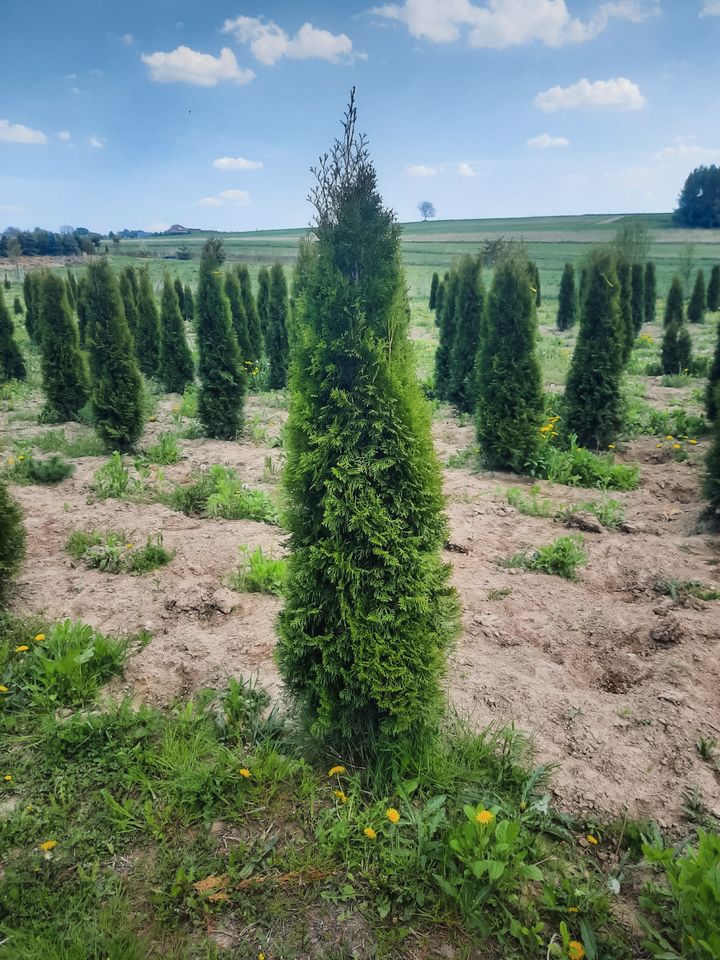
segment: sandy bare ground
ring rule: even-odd
[[[606,817],[652,817],[667,827],[677,818],[684,790],[699,786],[707,806],[720,816],[720,780],[697,755],[697,737],[720,738],[720,601],[678,604],[654,591],[657,580],[674,577],[720,587],[719,540],[697,530],[702,505],[698,493],[702,444],[688,463],[674,463],[649,439],[631,445],[621,457],[642,463],[643,477],[639,491],[614,495],[626,508],[628,530],[584,534],[590,562],[577,582],[498,566],[497,558],[546,543],[568,531],[553,520],[524,516],[507,504],[506,490],[530,482],[504,474],[475,473],[469,468],[445,470],[451,544],[467,552],[447,551],[463,606],[463,630],[449,669],[448,690],[452,702],[478,725],[511,721],[534,737],[538,762],[558,764],[550,784],[561,808]],[[273,659],[274,623],[281,602],[274,597],[234,593],[223,584],[242,543],[283,554],[284,533],[280,529],[255,522],[195,520],[159,505],[93,500],[87,485],[103,459],[78,459],[76,473],[57,487],[24,486],[13,491],[25,509],[29,553],[18,581],[14,610],[81,619],[104,631],[126,633],[146,628],[153,636],[148,646],[132,658],[113,693],[159,703],[225,682],[227,676],[254,676],[277,697],[282,692]],[[72,563],[63,546],[74,529],[125,529],[137,543],[160,530],[174,557],[170,565],[141,577],[103,574]],[[203,464],[221,463],[236,468],[244,481],[271,493],[277,481],[267,470],[266,457],[279,464],[282,453],[256,442],[182,441],[184,460],[164,469],[166,483],[182,481]],[[446,419],[435,424],[437,450],[442,460],[471,444],[473,430]],[[560,506],[603,494],[543,483],[541,492]],[[170,426],[168,400],[146,437]],[[276,432],[283,411],[254,410]],[[39,431],[36,425],[1,425],[16,437]]]

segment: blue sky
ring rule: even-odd
[[[357,85],[360,128],[367,132],[385,200],[403,220],[417,219],[417,202],[428,198],[442,218],[518,216],[596,212],[671,210],[686,173],[698,164],[720,161],[720,0],[398,0],[377,4],[335,0],[255,2],[176,0],[70,0],[21,4],[4,0],[0,44],[0,227],[82,225],[95,229],[154,228],[173,223],[227,230],[301,226],[309,222],[309,168],[336,133],[350,86]]]

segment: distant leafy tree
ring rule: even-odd
[[[678,276],[674,276],[666,301],[663,326],[666,327],[674,322],[679,323],[684,323],[684,306],[683,289],[682,284]]]
[[[143,401],[142,384],[116,278],[107,260],[103,259],[88,264],[87,272],[85,301],[87,313],[86,340],[89,355],[92,384],[91,398],[97,432],[107,448],[122,451],[132,448],[141,434],[143,423]]]
[[[240,283],[243,304],[247,320],[250,354],[246,359],[256,362],[261,358],[263,346],[263,337],[255,301],[252,290],[251,278],[247,266],[243,264],[237,267],[237,272]]]
[[[720,265],[716,264],[711,269],[710,279],[707,291],[707,307],[709,311],[714,312],[720,310]]]
[[[644,287],[645,275],[645,271],[642,263],[633,263],[631,269],[631,301],[632,323],[634,335],[638,335],[643,325],[645,312],[645,291]]]
[[[451,378],[452,353],[456,332],[456,298],[458,283],[458,277],[457,272],[453,270],[444,286],[442,312],[439,316],[439,337],[435,355],[434,391],[437,398],[445,401],[449,397]]]
[[[698,324],[704,321],[706,306],[706,294],[703,270],[699,270],[697,274],[695,283],[691,297],[689,302],[687,311],[688,321],[691,323]]]
[[[5,303],[3,295],[0,293],[0,382],[4,382],[12,379],[25,380],[27,375],[26,366],[21,352],[16,341],[13,321]]]
[[[436,215],[436,211],[434,205],[428,201],[423,201],[418,204],[418,209],[421,214],[423,221],[427,221],[428,218],[434,218]]]
[[[160,328],[159,317],[148,269],[142,269],[139,275],[137,302],[137,329],[135,339],[135,346],[140,369],[147,377],[155,377],[158,373],[160,354]]]
[[[186,284],[184,288],[183,305],[183,310],[184,318],[187,322],[191,322],[194,320],[195,308],[193,292],[189,284]]]
[[[642,264],[647,260],[652,243],[651,236],[645,224],[640,221],[623,219],[616,233],[613,243],[614,250],[619,261],[623,260],[631,265]]]
[[[173,283],[181,315],[183,317],[185,312],[184,303],[184,290],[183,285],[179,277],[175,277]]]
[[[282,265],[277,262],[272,265],[269,276],[268,318],[266,332],[266,350],[269,364],[268,385],[271,389],[283,389],[287,384],[289,356],[288,335],[289,305],[287,283]]]
[[[241,292],[240,283],[237,273],[233,270],[227,270],[224,279],[224,291],[229,303],[231,314],[231,320],[240,351],[240,355],[246,369],[254,363],[250,358],[252,353],[249,336],[247,318]]]
[[[160,319],[160,351],[158,375],[167,392],[182,394],[194,378],[194,372],[192,356],[185,337],[184,322],[177,296],[177,281],[173,282],[168,273],[164,274]]]
[[[498,263],[488,298],[487,312],[483,324],[477,361],[477,390],[476,429],[483,459],[491,468],[506,469],[521,473],[538,446],[544,406],[541,371],[536,350],[537,327],[535,297],[531,284],[532,271],[523,256],[513,256]]]
[[[684,313],[684,306],[679,279],[675,277],[672,284],[666,307],[665,323],[661,353],[661,363],[663,375],[677,374],[689,369],[691,361],[691,338],[685,322]]]
[[[8,492],[5,483],[0,479],[0,609],[4,606],[9,594],[11,583],[21,566],[25,552],[25,529],[23,523],[21,510],[17,502]]]
[[[620,314],[622,357],[622,365],[626,364],[631,354],[635,338],[635,333],[632,308],[631,267],[629,261],[622,259],[618,259],[616,265],[616,274],[620,284],[620,296],[619,300]]]
[[[76,420],[81,409],[89,399],[90,389],[86,357],[80,349],[78,329],[67,298],[67,287],[62,277],[55,271],[48,271],[41,276],[40,322],[43,333],[41,340],[41,365],[43,388],[47,401],[46,418],[58,421]]]
[[[718,389],[720,389],[720,324],[718,324],[716,344],[712,362],[708,374],[708,383],[706,388],[705,403],[709,421],[714,422],[718,417],[720,413],[720,405],[718,405]]]
[[[649,324],[655,322],[656,316],[656,270],[654,261],[649,261],[645,264],[644,285],[644,322]]]
[[[229,304],[224,292],[223,274],[221,269],[224,253],[214,238],[209,238],[204,245],[201,256],[196,305],[200,384],[198,414],[208,436],[220,439],[234,439],[241,429],[246,382],[236,337],[233,330]]]
[[[482,281],[480,260],[476,257],[466,256],[458,263],[455,309],[455,335],[451,350],[448,398],[461,412],[471,412],[475,405],[475,363],[478,351],[481,327],[485,303],[485,292]]]
[[[578,302],[575,286],[575,278],[573,264],[567,261],[564,267],[559,290],[557,324],[558,329],[562,331],[570,329],[574,326],[577,320]]]
[[[432,276],[429,299],[429,309],[434,310],[436,306],[437,296],[437,292],[440,281],[438,272],[433,272]]]
[[[683,293],[686,298],[690,296],[690,281],[695,264],[695,244],[691,243],[687,243],[682,246],[678,259],[678,269],[683,281]]]
[[[587,447],[604,448],[616,439],[622,425],[621,380],[626,332],[620,313],[620,285],[612,252],[597,250],[591,254],[588,261],[584,296],[581,306],[580,326],[568,376],[564,400],[565,425],[568,432],[576,435],[580,444]]]
[[[258,272],[258,291],[256,299],[256,305],[262,336],[266,338],[268,322],[268,307],[270,292],[270,273],[267,267],[261,266]]]
[[[137,283],[133,284],[134,271],[132,267],[129,267],[120,272],[119,279],[119,286],[127,323],[134,341],[137,336],[138,330],[138,309],[136,299],[136,293]]]
[[[720,167],[714,165],[697,167],[688,176],[681,191],[677,208],[674,213],[674,221],[682,226],[720,229]]]

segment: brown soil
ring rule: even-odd
[[[648,439],[623,450],[622,459],[643,464],[640,490],[613,496],[626,506],[627,532],[584,533],[589,562],[577,582],[498,566],[498,558],[545,543],[567,531],[555,521],[522,515],[507,504],[506,489],[530,483],[514,476],[457,469],[444,471],[450,527],[447,557],[463,605],[463,630],[450,666],[448,685],[451,701],[478,726],[511,721],[534,737],[538,762],[555,764],[550,786],[560,807],[589,815],[652,817],[667,827],[677,818],[684,790],[698,786],[708,807],[720,816],[720,779],[696,752],[697,737],[720,738],[720,601],[676,603],[653,589],[659,579],[697,580],[720,587],[718,539],[698,532],[701,444],[687,463],[674,463]],[[25,486],[12,490],[25,510],[29,552],[18,582],[14,610],[81,619],[106,632],[151,631],[152,642],[132,659],[114,692],[157,703],[225,682],[227,675],[254,676],[276,696],[282,693],[273,658],[275,618],[281,603],[274,597],[230,592],[222,581],[235,564],[241,543],[283,553],[284,532],[258,522],[195,520],[156,504],[137,504],[111,500],[93,502],[87,485],[102,459],[78,459],[76,473],[57,487]],[[63,546],[74,529],[124,529],[138,541],[160,530],[174,558],[170,565],[142,577],[108,575],[73,564]],[[267,456],[278,466],[282,452],[253,442],[182,441],[184,460],[163,470],[167,482],[180,482],[200,466],[219,462],[235,468],[247,483],[271,491],[276,481],[266,468]],[[473,430],[449,419],[435,423],[436,445],[442,461],[472,444]],[[603,495],[544,483],[541,492],[560,506]],[[285,413],[251,405],[248,418],[276,433]],[[164,401],[145,441],[169,426],[170,400]],[[2,426],[13,436],[27,436],[40,428],[23,423]]]

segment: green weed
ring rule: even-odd
[[[561,449],[549,443],[544,443],[534,458],[525,465],[529,473],[533,476],[552,482],[573,486],[592,487],[625,491],[636,489],[639,483],[639,467],[616,463],[611,454],[597,454],[577,445],[574,438],[570,438],[569,449]]]
[[[181,453],[177,442],[177,438],[174,434],[167,432],[161,432],[158,439],[158,443],[149,446],[140,459],[142,463],[165,465],[176,463],[180,459]]]
[[[720,600],[720,589],[708,587],[699,581],[692,580],[684,581],[673,578],[663,579],[656,581],[654,588],[657,593],[664,596],[670,596],[675,603],[684,604],[691,597],[705,601]]]
[[[281,595],[286,575],[286,560],[265,555],[260,546],[251,552],[247,546],[240,546],[240,563],[228,578],[228,582],[231,587],[239,592],[262,593]]]
[[[176,487],[164,500],[173,509],[191,516],[196,516],[234,520],[244,519],[277,524],[278,516],[277,509],[272,501],[263,491],[249,489],[241,480],[233,469],[214,464],[205,472],[198,475],[192,483]]]
[[[522,568],[533,571],[560,576],[569,580],[578,580],[577,571],[579,567],[587,565],[587,555],[584,549],[584,538],[580,535],[560,536],[550,544],[537,548],[534,552],[522,551],[508,558],[499,560],[501,566]]]
[[[537,517],[553,517],[557,512],[551,501],[546,498],[539,499],[541,487],[535,483],[529,490],[529,496],[520,488],[514,487],[507,490],[507,499],[509,504],[514,507],[522,514]]]
[[[103,535],[96,531],[88,532],[74,531],[66,543],[66,549],[75,560],[82,562],[88,567],[115,574],[125,572],[136,575],[141,575],[169,563],[173,557],[164,547],[161,533],[149,536],[144,547],[135,547],[134,535],[121,531],[110,531]]]

